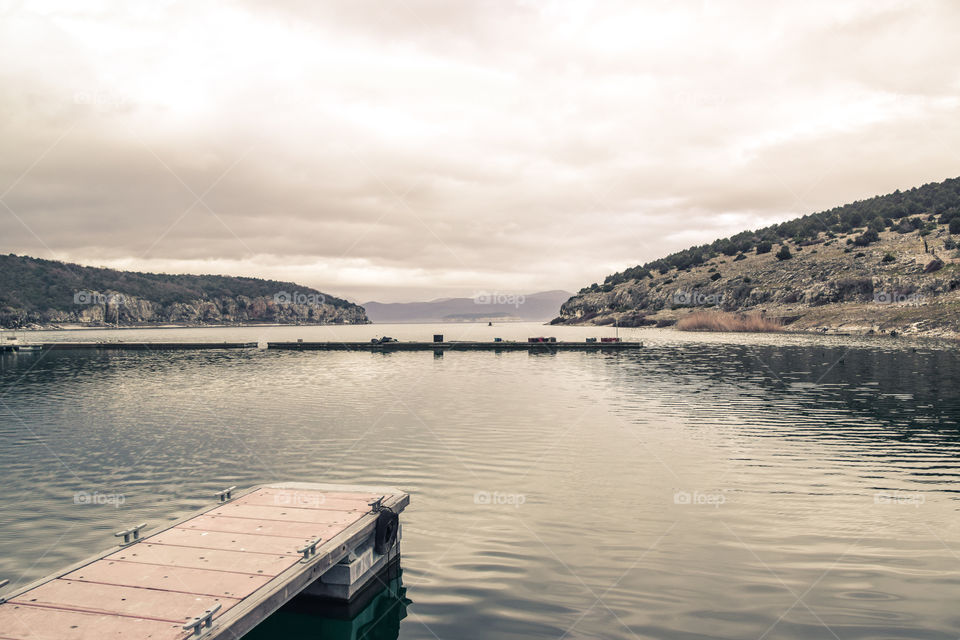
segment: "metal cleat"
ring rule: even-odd
[[[4,580],[0,580],[0,589],[1,589],[9,584],[9,580],[7,579],[2,579]],[[6,598],[1,596],[0,597],[0,604],[2,604],[6,602]]]
[[[382,503],[384,499],[384,495],[379,497],[367,504],[371,507],[371,513],[379,513],[383,508]]]
[[[193,630],[193,636],[201,636],[203,628],[212,626],[212,618],[215,613],[221,609],[222,603],[218,603],[209,609],[205,610],[203,614],[192,619],[187,624],[183,625],[183,630]]]
[[[148,523],[143,523],[127,530],[116,532],[114,537],[123,537],[123,541],[119,546],[127,546],[135,543],[140,540],[140,531],[146,527]]]
[[[220,502],[224,503],[232,499],[232,492],[238,487],[233,486],[213,494],[218,497]]]
[[[298,549],[297,548],[297,552],[303,554],[302,562],[310,559],[316,553],[316,549],[322,540],[322,537],[318,537],[303,547]]]

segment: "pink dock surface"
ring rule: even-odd
[[[100,640],[106,638],[174,640],[189,638],[239,637],[302,590],[374,532],[377,518],[367,503],[383,496],[383,505],[399,513],[409,502],[409,495],[392,488],[290,483],[253,488],[225,503],[212,503],[211,507],[164,530],[156,532],[127,547],[116,547],[8,595],[0,607],[0,640]],[[183,627],[186,623],[219,604],[211,624],[199,637]],[[320,538],[315,555],[306,560],[297,550]]]

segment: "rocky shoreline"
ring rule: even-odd
[[[240,296],[162,304],[114,292],[84,292],[89,299],[103,303],[78,303],[75,309],[65,310],[52,309],[41,312],[29,312],[7,308],[0,318],[0,325],[8,329],[42,328],[68,325],[79,327],[105,327],[192,326],[209,326],[271,323],[280,324],[369,324],[364,308],[355,305],[339,306],[325,303],[307,304],[278,302],[273,298]]]

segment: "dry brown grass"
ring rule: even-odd
[[[742,314],[722,312],[696,312],[679,320],[676,324],[677,330],[691,331],[744,332],[769,332],[782,331],[783,327],[780,321],[767,318],[759,314]]]

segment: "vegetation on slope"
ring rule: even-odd
[[[177,275],[131,272],[11,255],[0,255],[0,323],[4,326],[22,326],[29,323],[102,321],[105,314],[113,318],[116,310],[121,323],[156,322],[310,321],[366,321],[363,309],[347,301],[295,283],[254,278],[213,275]],[[311,309],[306,311],[297,304],[276,305],[276,296],[285,292],[310,301]],[[96,311],[104,305],[90,304],[91,293],[104,297],[107,305],[120,300],[119,309]]]
[[[762,254],[771,251],[773,245],[783,242],[804,246],[852,232],[862,227],[863,231],[854,242],[858,246],[865,246],[877,240],[877,232],[891,230],[904,234],[916,231],[931,231],[937,224],[948,225],[950,233],[960,234],[960,178],[953,178],[940,183],[931,183],[902,192],[898,190],[888,195],[874,197],[757,230],[742,232],[730,237],[717,240],[710,244],[692,247],[606,277],[602,285],[596,284],[581,289],[580,293],[611,290],[616,285],[629,280],[638,280],[651,277],[653,273],[665,274],[672,270],[686,270],[703,264],[712,258],[721,255],[733,257],[751,252]],[[923,219],[917,214],[926,214],[934,219]],[[788,248],[782,259],[790,259]]]
[[[908,332],[960,336],[960,252],[955,234],[960,233],[960,178],[878,197],[682,251],[608,277],[602,285],[593,284],[565,302],[555,323],[618,324],[622,326],[671,326],[692,313],[708,310],[732,313],[761,313],[793,329]]]

